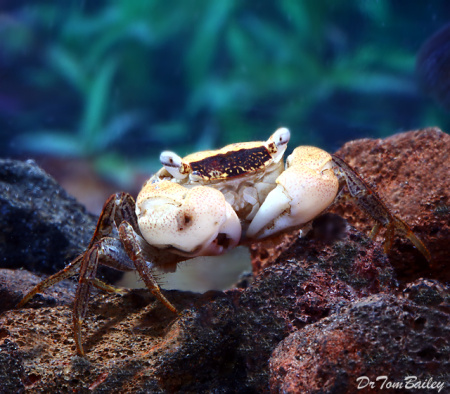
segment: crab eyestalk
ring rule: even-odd
[[[274,163],[278,163],[282,158],[287,147],[287,145],[290,139],[290,133],[289,129],[283,127],[276,130],[267,141],[267,145],[269,150],[272,155],[272,159]]]
[[[186,165],[183,163],[182,158],[175,153],[170,151],[163,151],[160,155],[160,162],[171,175],[175,178],[180,180],[186,178],[189,172],[186,170]]]

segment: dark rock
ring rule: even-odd
[[[5,159],[0,159],[0,226],[2,230],[0,234],[0,267],[13,269],[22,268],[38,273],[53,274],[61,269],[86,248],[92,236],[97,219],[94,215],[87,213],[86,209],[60,187],[55,180],[42,170],[32,161],[23,162]],[[109,269],[109,279],[117,279],[121,275]]]
[[[450,287],[447,285],[435,280],[421,278],[407,285],[403,291],[403,296],[419,305],[432,306],[445,312],[450,314]]]
[[[20,270],[0,269],[0,313],[7,310],[13,309],[22,298],[24,294],[45,278],[42,276],[38,276],[25,270]],[[44,294],[38,294],[27,303],[27,307],[34,308],[40,308],[44,306],[69,305],[72,303],[75,295],[76,282],[72,280],[67,280],[58,283],[46,290]]]
[[[299,388],[312,392],[345,392],[354,390],[357,377],[365,374],[374,380],[379,373],[398,381],[417,371],[417,377],[448,381],[449,359],[448,288],[442,284],[446,274],[442,264],[448,261],[448,227],[442,221],[450,189],[423,182],[435,191],[423,190],[424,198],[404,182],[401,194],[389,193],[396,205],[383,195],[395,213],[406,220],[428,245],[436,265],[430,269],[419,253],[408,242],[398,238],[387,257],[380,242],[371,242],[367,235],[370,229],[355,211],[345,210],[355,225],[363,226],[362,233],[337,214],[327,214],[315,220],[308,235],[300,239],[297,231],[253,246],[254,281],[224,292],[212,291],[202,294],[177,291],[163,292],[179,311],[178,315],[169,311],[146,290],[132,290],[119,294],[93,293],[83,328],[83,341],[87,358],[76,357],[72,329],[72,310],[66,299],[73,294],[73,283],[61,282],[61,288],[50,289],[21,310],[6,310],[0,317],[0,368],[17,372],[5,375],[5,384],[20,391],[23,387],[39,392],[180,392],[295,392]],[[6,278],[0,289],[4,297],[18,297],[26,286],[19,283],[24,271],[5,270],[0,279]],[[413,141],[421,141],[424,134],[432,150],[447,139],[436,130],[426,130],[393,137],[399,144],[410,136]],[[447,156],[436,152],[432,161],[425,150],[420,152],[422,174],[428,172],[433,180],[436,161],[445,166]],[[381,159],[387,167],[394,165],[388,162],[389,149],[396,150],[395,144],[389,143]],[[394,183],[395,166],[386,173],[382,167],[377,171]],[[437,215],[424,215],[431,208]],[[408,153],[412,158],[420,147]],[[355,166],[350,155],[345,159]],[[401,210],[416,209],[412,214]]]
[[[25,391],[25,385],[24,383],[28,377],[25,373],[20,353],[18,350],[18,346],[8,339],[2,339],[9,335],[6,329],[0,328],[0,347],[0,364],[2,367],[0,370],[0,393],[20,393]]]
[[[405,382],[405,378],[412,375],[420,382],[439,382],[447,388],[450,376],[450,315],[429,307],[418,305],[410,301],[398,298],[392,295],[380,294],[356,301],[348,307],[333,315],[292,334],[282,341],[273,353],[270,363],[272,392],[305,393],[354,393],[361,392],[357,385],[371,392],[384,392],[390,387],[388,382]],[[375,381],[378,376],[387,376],[386,387],[381,387],[383,380]],[[360,377],[366,377],[375,383],[375,389],[371,391],[366,378]]]
[[[381,291],[392,291],[395,287],[392,270],[379,245],[369,242],[365,236],[346,225],[334,239],[300,239],[273,264],[265,269],[244,289],[235,289],[225,292],[211,291],[201,295],[178,291],[164,292],[181,313],[178,317],[158,302],[145,290],[131,290],[123,296],[107,294],[94,295],[86,321],[83,340],[88,356],[87,366],[73,358],[75,349],[71,329],[72,310],[63,302],[7,311],[0,318],[0,324],[9,332],[5,338],[20,346],[25,370],[40,377],[32,387],[37,390],[59,391],[88,389],[92,385],[103,389],[127,392],[143,391],[168,392],[184,391],[195,392],[215,391],[222,392],[265,392],[269,390],[269,376],[268,361],[275,347],[290,333],[335,313],[358,298]],[[330,214],[326,221],[342,223],[342,219]],[[54,363],[55,358],[59,365],[71,365],[62,371]]]

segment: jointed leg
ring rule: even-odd
[[[376,222],[372,229],[370,234],[370,238],[373,240],[375,240],[380,231],[381,227],[381,224],[377,222]]]
[[[16,307],[20,308],[26,304],[29,300],[37,294],[42,292],[46,289],[59,282],[76,274],[77,270],[81,263],[83,259],[84,254],[81,254],[62,270],[52,275],[39,283],[27,293],[17,305]]]
[[[90,243],[88,248],[92,247],[95,243],[105,237],[111,236],[112,232],[117,229],[122,221],[127,221],[132,224],[136,228],[138,228],[137,224],[137,220],[134,212],[135,208],[135,203],[130,194],[123,192],[111,195],[107,200],[104,205],[96,226],[96,229]]]
[[[80,268],[79,282],[77,289],[74,302],[73,323],[76,347],[77,349],[77,354],[84,355],[84,351],[82,346],[81,331],[81,327],[87,310],[89,297],[93,282],[95,278],[98,266],[100,243],[97,243],[86,252]]]
[[[88,300],[92,286],[111,292],[118,291],[112,286],[108,285],[96,278],[97,269],[99,262],[120,270],[130,270],[134,269],[133,263],[123,250],[120,240],[110,237],[119,235],[117,229],[121,222],[126,220],[137,226],[137,222],[134,212],[135,202],[128,193],[118,193],[109,197],[105,203],[93,236],[86,251],[81,254],[62,270],[42,281],[27,293],[16,307],[22,307],[36,294],[61,281],[76,274],[79,267],[79,280],[74,303],[74,313],[73,318],[75,338],[78,354],[84,354],[81,343],[81,325],[87,310]]]
[[[112,286],[108,285],[96,278],[97,270],[99,263],[123,271],[129,271],[134,269],[133,263],[123,248],[121,241],[115,238],[106,237],[95,243],[84,255],[80,266],[79,279],[73,307],[73,322],[75,341],[78,355],[84,355],[84,351],[82,346],[81,331],[82,326],[87,310],[89,302],[89,297],[93,286],[109,292],[121,292]]]
[[[372,217],[376,223],[371,232],[371,238],[375,238],[379,231],[381,226],[385,226],[386,230],[384,247],[385,253],[389,250],[393,243],[394,235],[396,230],[411,241],[416,247],[425,257],[427,261],[431,261],[431,256],[428,250],[421,240],[415,235],[406,223],[391,213],[374,190],[371,189],[366,182],[362,180],[348,164],[337,156],[332,155],[335,166],[335,172],[338,177],[345,180],[349,193],[355,204]]]
[[[73,322],[75,339],[78,355],[85,355],[82,345],[81,330],[83,321],[87,311],[90,292],[93,286],[109,291],[114,288],[98,280],[96,274],[99,263],[124,271],[137,269],[149,290],[169,309],[176,313],[175,307],[165,298],[152,274],[151,270],[143,255],[146,255],[149,260],[161,258],[168,261],[174,260],[178,261],[185,258],[168,253],[159,253],[156,248],[152,248],[152,253],[147,256],[140,246],[140,236],[127,220],[128,219],[135,223],[134,202],[128,194],[116,195],[114,208],[114,226],[121,223],[118,229],[119,239],[103,236],[99,241],[95,242],[85,254],[80,267],[79,283],[77,289],[74,304]]]
[[[96,278],[98,263],[124,271],[137,269],[149,290],[170,310],[176,313],[176,308],[166,299],[152,274],[148,260],[157,265],[167,264],[172,265],[186,259],[167,250],[160,251],[156,248],[146,245],[140,234],[135,213],[135,203],[132,197],[126,193],[117,193],[107,200],[98,221],[94,234],[86,251],[71,262],[67,267],[38,284],[21,300],[18,306],[22,306],[36,294],[56,283],[77,273],[79,267],[79,279],[74,302],[73,323],[76,346],[78,355],[85,355],[82,345],[81,330],[83,321],[87,311],[90,292],[93,286],[110,292],[117,291],[114,287],[110,286]]]
[[[175,313],[177,313],[176,309],[167,299],[162,293],[160,288],[155,279],[147,262],[143,256],[145,253],[139,240],[139,235],[134,230],[128,222],[123,222],[119,228],[119,233],[125,249],[128,255],[133,262],[135,267],[146,286],[152,294],[166,306],[170,310]],[[170,259],[174,259],[180,261],[186,259],[179,256],[171,254],[167,256]],[[157,259],[159,253],[155,249],[155,254],[154,258]]]
[[[137,226],[136,219],[134,213],[134,201],[130,195],[126,193],[119,193],[111,195],[105,203],[101,214],[98,220],[94,234],[86,251],[78,256],[62,270],[54,274],[41,282],[28,292],[18,304],[17,307],[21,307],[27,303],[34,295],[43,291],[53,285],[67,278],[75,275],[79,266],[82,262],[85,255],[96,242],[103,238],[111,235],[117,228],[124,219]],[[113,287],[106,284],[95,278],[93,285],[101,289],[108,291],[114,291]],[[129,269],[133,269],[131,266]],[[120,269],[122,268],[114,267]]]

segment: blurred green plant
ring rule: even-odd
[[[385,0],[349,2],[342,0],[317,2],[282,0],[275,3],[225,0],[167,3],[137,0],[51,3],[40,1],[12,7],[4,48],[9,58],[17,60],[17,70],[11,72],[22,85],[16,101],[28,101],[27,111],[21,111],[13,146],[24,151],[91,158],[99,170],[119,174],[129,161],[153,171],[159,167],[157,157],[161,149],[169,148],[182,154],[244,140],[265,139],[277,126],[286,125],[293,130],[292,146],[312,143],[332,150],[346,140],[360,136],[381,137],[399,130],[436,124],[446,126],[439,110],[433,110],[416,89],[414,70],[415,54],[424,36],[416,30],[417,21],[423,19],[423,9],[416,5],[406,8]],[[435,2],[433,12],[445,7],[445,1]],[[30,105],[28,97],[30,90],[37,92]],[[54,117],[56,107],[57,121],[47,122],[48,118]]]

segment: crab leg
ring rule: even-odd
[[[381,226],[386,227],[384,249],[386,253],[392,245],[394,236],[396,230],[401,234],[410,240],[429,262],[431,261],[431,256],[428,250],[421,240],[417,237],[406,223],[391,213],[374,190],[371,189],[366,182],[362,180],[350,166],[343,160],[336,155],[332,155],[333,161],[336,166],[334,168],[336,175],[340,178],[345,180],[349,192],[356,205],[358,206],[374,219],[376,222],[371,232],[371,238],[375,238],[379,231]]]
[[[27,293],[17,305],[16,307],[19,308],[23,306],[35,295],[42,292],[46,289],[59,282],[76,274],[79,267],[83,260],[86,251],[78,256],[63,269],[47,278],[39,283]],[[109,197],[105,203],[101,214],[98,220],[94,234],[87,249],[88,250],[98,241],[103,237],[109,235],[113,231],[111,218],[114,216],[117,200],[126,200],[132,197],[124,193],[120,193]],[[108,285],[97,279],[92,282],[95,286],[108,291],[116,291],[113,287]]]
[[[20,308],[25,305],[28,301],[36,295],[36,294],[41,293],[46,289],[59,282],[76,274],[76,271],[80,265],[84,255],[83,253],[76,258],[62,270],[52,275],[39,283],[28,292],[17,305],[16,308]]]
[[[77,274],[77,270],[81,263],[85,253],[81,254],[70,263],[62,270],[45,279],[40,282],[27,293],[16,306],[16,308],[20,308],[24,306],[27,302],[37,294],[43,292],[48,288],[61,281]],[[109,292],[120,292],[120,290],[112,286],[107,284],[100,280],[96,278],[92,279],[92,284],[96,287],[102,290]]]
[[[176,309],[167,299],[162,293],[160,288],[151,272],[152,264],[146,261],[143,256],[145,253],[141,246],[140,238],[128,222],[122,222],[119,228],[119,233],[125,249],[128,255],[133,262],[135,267],[146,286],[153,295],[159,300],[170,310],[175,313],[177,313]],[[183,257],[170,254],[170,256],[178,261],[186,260],[186,257]]]
[[[87,310],[87,304],[90,292],[93,286],[109,292],[115,292],[119,290],[95,278],[99,261],[103,264],[124,271],[134,270],[133,264],[121,247],[120,240],[110,237],[117,234],[117,227],[125,218],[136,225],[136,218],[134,214],[134,201],[128,193],[116,193],[107,200],[100,216],[93,236],[86,251],[78,256],[62,270],[42,281],[27,293],[16,307],[23,307],[34,295],[67,278],[76,275],[79,267],[79,283],[75,295],[73,319],[75,339],[78,354],[83,355],[84,353],[81,343],[81,325]]]
[[[75,300],[74,298],[73,325],[77,354],[84,356],[84,351],[82,346],[81,331],[81,327],[87,310],[88,300],[92,286],[92,282],[95,277],[98,265],[99,244],[96,244],[85,253],[80,269],[79,283],[76,291]]]

